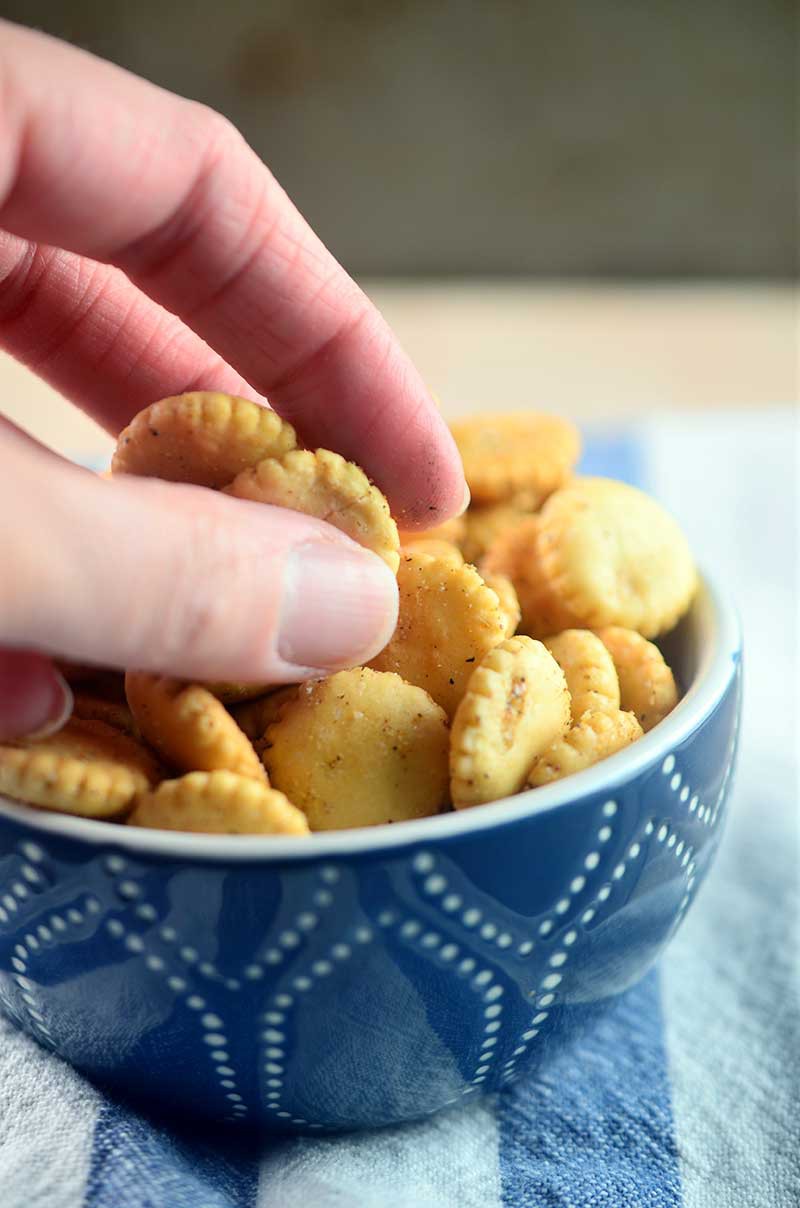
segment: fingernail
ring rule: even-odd
[[[396,627],[398,600],[396,579],[386,564],[375,554],[332,542],[312,541],[296,547],[286,561],[277,651],[285,661],[301,668],[332,669],[356,665],[368,661],[387,643]]]
[[[471,495],[469,487],[465,481],[463,501],[461,508],[458,514],[459,517],[466,512],[471,502]]]
[[[51,687],[49,703],[43,702],[43,720],[37,728],[24,734],[25,741],[34,741],[48,737],[60,730],[72,714],[74,703],[73,693],[69,685],[59,671],[53,669],[50,683]]]

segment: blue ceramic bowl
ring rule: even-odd
[[[735,757],[740,700],[741,644],[735,615],[707,580],[692,611],[670,639],[668,655],[688,691],[672,715],[634,746],[571,779],[488,806],[396,826],[317,835],[309,841],[164,833],[79,820],[0,801],[0,1002],[18,1026],[96,1080],[169,1108],[286,1131],[336,1130],[398,1122],[475,1099],[547,1061],[607,1004],[644,974],[681,924],[716,851]]]

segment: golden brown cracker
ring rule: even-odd
[[[305,815],[280,792],[254,780],[228,771],[218,770],[211,772],[191,772],[177,779],[164,781],[154,790],[139,797],[128,821],[129,825],[176,831],[225,834],[260,834],[309,835],[309,828]]]
[[[450,427],[463,461],[466,478],[475,504],[495,503],[522,491],[534,493],[536,498],[542,498],[563,482],[576,462],[580,452],[580,437],[574,425],[562,418],[530,411],[500,415],[492,414],[472,416],[451,423]]]
[[[126,678],[127,699],[134,717],[145,739],[173,766],[183,771],[203,771],[226,770],[264,781],[265,772],[251,743],[222,703],[202,686],[140,672],[129,672]]]
[[[568,629],[544,641],[546,646],[564,672],[571,697],[571,714],[573,721],[579,721],[585,712],[591,710],[601,712],[617,712],[620,708],[620,688],[613,660],[600,639],[588,629]]]
[[[645,733],[659,723],[677,705],[678,693],[674,677],[659,648],[633,630],[621,627],[609,627],[599,630],[597,635],[609,652],[615,666],[619,682],[621,702],[620,707],[634,713]]]
[[[527,782],[530,787],[540,787],[581,771],[616,753],[642,736],[642,730],[634,715],[628,712],[596,712],[591,710],[583,714],[581,720],[573,725],[564,737],[556,741],[544,752],[535,759],[529,773]]]
[[[71,719],[61,730],[47,738],[10,743],[0,747],[0,792],[35,806],[91,818],[114,818],[120,816],[131,804],[135,796],[146,791],[160,779],[162,772],[156,760],[142,745],[113,727],[100,722]]]
[[[273,783],[304,811],[313,831],[399,822],[438,813],[447,804],[449,734],[445,712],[421,689],[403,681],[396,675],[360,667],[300,685],[295,699],[284,704],[278,720],[269,726],[263,756]]]
[[[112,474],[130,474],[218,488],[228,485],[240,472],[269,456],[279,457],[297,446],[293,428],[268,408],[246,399],[218,392],[193,392],[160,400],[140,412],[120,435],[112,461]]]
[[[236,497],[284,507],[311,515],[332,524],[360,544],[378,554],[396,573],[399,560],[399,536],[386,499],[359,467],[329,450],[319,449],[315,451],[295,450],[280,458],[266,458],[256,466],[243,472],[226,488],[226,492]]]
[[[518,597],[512,581],[505,575],[498,573],[491,574],[483,572],[482,577],[486,585],[497,595],[502,613],[506,619],[506,637],[510,637],[515,634],[521,619],[521,612]]]
[[[527,637],[509,638],[487,653],[472,673],[453,720],[450,753],[450,778],[452,803],[457,810],[511,796],[522,788],[534,759],[566,733],[570,723],[570,700],[564,675],[557,663],[541,643]]]
[[[658,503],[634,487],[610,479],[582,478],[552,494],[538,515],[534,557],[535,571],[550,596],[577,621],[558,628],[624,626],[650,637],[669,630],[688,609],[696,588],[696,573],[689,547],[677,523]]]
[[[552,590],[542,571],[537,546],[541,523],[539,515],[530,515],[500,535],[482,561],[481,570],[484,575],[504,574],[511,579],[517,595],[521,613],[520,627],[523,632],[540,639],[569,628],[580,627],[580,621],[564,604]]]
[[[403,555],[398,572],[400,599],[398,624],[390,641],[369,665],[377,670],[395,672],[408,682],[424,689],[452,716],[463,694],[474,664],[506,636],[507,621],[496,594],[487,587],[474,567],[467,565],[456,566],[450,559],[411,553]]]

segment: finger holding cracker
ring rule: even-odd
[[[396,574],[399,560],[399,536],[386,499],[359,467],[330,450],[320,449],[315,451],[295,450],[280,458],[266,458],[253,468],[243,471],[226,489],[226,493],[236,497],[288,508],[319,518],[335,526],[361,545],[376,552]]]

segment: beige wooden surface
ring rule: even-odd
[[[667,410],[751,407],[790,403],[797,399],[798,365],[797,294],[785,286],[630,286],[470,283],[462,285],[370,282],[365,286],[391,323],[448,413],[531,406],[562,411],[580,419],[608,419]],[[0,353],[0,411],[55,448],[71,455],[106,456],[112,440],[23,367]]]

